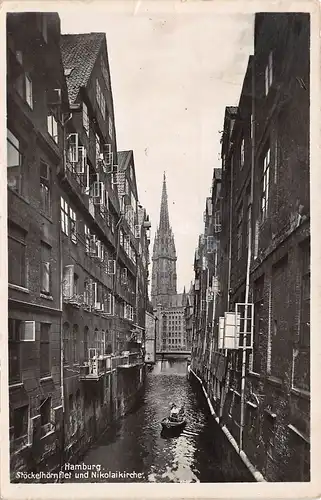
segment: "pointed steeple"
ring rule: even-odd
[[[164,171],[163,183],[160,214],[160,219],[159,228],[164,230],[168,230],[170,226],[169,225],[168,201],[167,195],[166,180],[166,176]]]
[[[151,293],[154,306],[161,303],[164,306],[172,304],[172,296],[177,295],[177,282],[176,263],[177,259],[173,232],[170,226],[166,182],[166,176],[164,172],[162,191],[159,226],[156,232],[154,243],[152,259],[153,263],[152,274],[152,282]]]

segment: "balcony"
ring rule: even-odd
[[[107,373],[111,371],[111,367],[112,365],[111,360],[111,356],[95,356],[89,359],[90,360],[83,365],[84,366],[80,366],[80,380],[89,381],[98,381]]]
[[[127,369],[143,365],[143,359],[142,355],[138,352],[135,352],[131,353],[129,352],[120,358],[120,362],[117,366],[118,369]]]
[[[117,282],[116,284],[115,291],[118,296],[133,306],[135,305],[135,292],[133,292],[128,289],[128,285],[127,285]]]
[[[119,257],[122,262],[129,270],[133,275],[134,276],[136,277],[137,271],[136,266],[131,260],[125,251],[121,246],[119,249]]]
[[[79,205],[79,202],[83,206],[89,211],[89,197],[86,193],[85,182],[82,174],[77,173],[70,162],[66,162],[66,166],[64,170],[62,178],[62,182],[68,186],[70,194],[73,198],[76,204]]]

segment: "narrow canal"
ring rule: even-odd
[[[86,465],[99,466],[103,472],[131,472],[140,473],[140,478],[132,479],[100,479],[104,482],[128,482],[132,481],[151,482],[224,482],[238,481],[238,478],[224,476],[220,462],[214,433],[213,420],[206,405],[196,393],[197,389],[193,388],[187,377],[187,368],[186,361],[159,361],[147,375],[145,389],[140,402],[132,412],[108,430],[88,452],[82,461]],[[160,423],[163,417],[167,416],[171,402],[184,405],[188,419],[185,429],[174,436],[163,435]]]

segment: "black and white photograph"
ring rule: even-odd
[[[182,0],[111,1],[7,4],[3,17],[6,85],[4,111],[3,160],[8,166],[2,182],[3,245],[2,254],[4,314],[1,373],[2,407],[2,466],[8,475],[7,485],[26,496],[29,486],[43,485],[40,495],[55,494],[52,485],[63,485],[94,499],[96,482],[107,496],[118,483],[128,487],[171,483],[208,485],[211,499],[220,486],[235,484],[230,497],[238,494],[239,483],[249,484],[253,498],[263,483],[289,483],[287,495],[297,499],[312,480],[311,347],[311,331],[313,295],[311,285],[311,199],[316,199],[317,182],[311,183],[311,165],[321,122],[315,120],[317,131],[311,125],[312,109],[320,111],[316,76],[312,58],[314,15],[319,16],[318,4],[308,1],[274,6],[269,2],[213,2]],[[184,494],[198,496],[192,485]]]

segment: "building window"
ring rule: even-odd
[[[14,319],[8,318],[8,330],[9,352],[9,384],[17,383],[21,381],[21,351],[20,340],[21,336],[22,320]]]
[[[113,125],[111,117],[110,116],[108,120],[109,126],[109,136],[111,140],[113,137]]]
[[[70,216],[70,231],[71,241],[76,244],[77,244],[77,228],[76,213],[70,208],[69,212]]]
[[[88,333],[89,329],[86,325],[84,331],[84,360],[88,360]]]
[[[249,238],[251,226],[251,199],[250,186],[249,186],[246,191],[246,198],[247,202],[246,209],[246,230],[245,247],[248,248],[249,242]]]
[[[41,161],[40,164],[40,208],[46,215],[51,216],[51,189],[50,168],[45,162]]]
[[[308,241],[303,244],[301,248],[301,296],[300,319],[300,336],[299,338],[301,347],[310,347],[310,242]]]
[[[101,88],[98,79],[96,81],[96,99],[103,118],[105,121],[106,105],[105,98],[101,90]]]
[[[237,212],[237,257],[238,261],[241,257],[242,253],[242,246],[243,240],[242,236],[243,230],[243,207],[241,204],[241,206]]]
[[[40,326],[40,378],[52,375],[51,374],[51,367],[50,346],[50,329],[51,325],[48,323],[41,323]]]
[[[63,354],[64,364],[69,364],[70,360],[70,334],[69,325],[66,321],[63,326]]]
[[[273,78],[273,55],[272,51],[269,53],[268,60],[265,70],[265,94],[268,95],[270,87],[271,87]]]
[[[100,138],[98,134],[96,134],[96,143],[95,141],[96,149],[96,161],[97,161],[100,155],[101,150],[100,143]]]
[[[262,328],[263,324],[262,317],[264,301],[264,275],[263,275],[254,282],[253,294],[254,304],[254,324],[253,341],[252,366],[252,370],[256,373],[261,373],[261,362],[263,361],[262,354],[261,342]]]
[[[82,110],[82,114],[83,126],[85,130],[87,135],[89,135],[89,121],[88,110],[87,106],[83,101]]]
[[[32,80],[29,74],[22,72],[18,77],[15,84],[15,87],[21,98],[25,100],[30,108],[33,109],[33,91]],[[20,51],[19,50],[17,59],[18,59],[20,63],[21,65],[23,61],[22,58],[22,52]]]
[[[19,139],[7,128],[7,185],[12,189],[22,195],[23,175],[22,164],[23,156],[21,150],[21,145]]]
[[[101,70],[106,86],[108,90],[109,88],[109,80],[107,68],[104,61],[103,56],[101,58]]]
[[[268,148],[264,156],[263,163],[263,173],[261,181],[261,220],[264,221],[267,217],[269,202],[269,192],[270,170],[270,148]]]
[[[73,328],[72,350],[72,360],[74,364],[78,363],[79,359],[78,361],[78,325],[74,325]]]
[[[56,143],[58,144],[58,123],[53,113],[51,112],[47,117],[47,127],[49,135],[50,135],[55,142]]]
[[[245,157],[245,144],[244,139],[243,137],[241,142],[240,149],[240,168],[242,169],[244,165]]]
[[[42,294],[51,295],[51,262],[50,264],[51,258],[51,247],[42,241],[41,246],[41,286],[40,290]]]
[[[22,287],[26,287],[26,248],[25,239],[26,233],[21,229],[17,226],[10,224],[8,230],[8,277],[9,283],[17,285]]]
[[[51,407],[52,401],[51,397],[47,397],[41,401],[40,408],[40,412],[41,432],[42,436],[47,434],[51,429]]]
[[[89,227],[85,224],[84,228],[85,236],[85,245],[86,253],[89,253],[91,248],[91,245],[92,235],[91,235]]]
[[[11,420],[10,425],[12,429],[12,439],[16,439],[24,437],[28,434],[28,422],[29,410],[28,405],[17,408],[15,408],[12,412],[10,420]]]
[[[61,229],[68,237],[69,233],[69,220],[68,222],[69,216],[68,218],[69,208],[67,203],[61,196]]]
[[[33,100],[32,85],[32,81],[29,75],[25,75],[26,94],[26,101],[30,108],[33,109]]]

